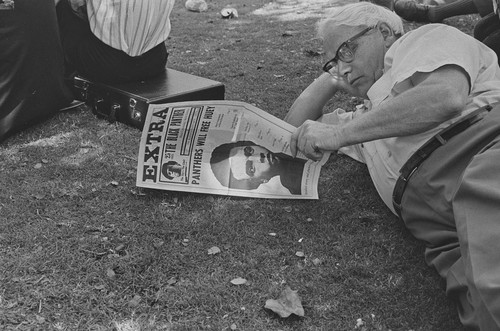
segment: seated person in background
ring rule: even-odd
[[[486,45],[493,49],[499,58],[499,66],[500,64],[500,13],[497,0],[493,0],[493,12],[490,13],[484,16],[481,20],[477,22],[474,28],[474,37],[482,42]]]
[[[425,260],[445,280],[447,296],[457,301],[460,320],[469,329],[500,330],[500,176],[500,103],[500,83],[500,71],[496,54],[482,43],[455,28],[441,24],[428,24],[404,34],[401,19],[388,9],[366,2],[334,8],[327,18],[318,24],[318,32],[329,60],[323,67],[324,73],[305,90],[293,104],[286,118],[289,123],[300,126],[292,136],[290,146],[293,154],[300,151],[313,160],[319,160],[324,152],[339,150],[366,164],[373,182],[382,199],[415,237],[425,243]],[[366,99],[365,106],[353,113],[337,110],[318,121],[325,103],[340,90]]]
[[[15,1],[0,1],[0,142],[10,135],[31,125],[38,123],[55,113],[61,108],[69,105],[72,99],[71,94],[64,83],[64,59],[58,31],[54,0],[17,0]]]
[[[401,17],[406,20],[427,23],[437,23],[441,22],[445,19],[455,16],[473,14],[479,14],[483,17],[493,12],[492,0],[458,0],[442,5],[428,5],[419,3],[417,0],[396,0],[394,3],[394,11]]]
[[[459,15],[474,14],[478,14],[482,17],[476,24],[474,28],[474,37],[482,42],[494,50],[499,57],[500,55],[500,14],[496,0],[459,0],[446,4],[438,6],[432,6],[421,4],[414,0],[397,0],[394,5],[394,9],[397,14],[408,21],[427,22],[440,22],[444,19]]]
[[[143,80],[164,72],[168,55],[165,44],[171,29],[169,17],[173,8],[174,0],[57,0],[57,13],[62,43],[65,54],[68,73],[75,72],[91,80],[111,83]]]

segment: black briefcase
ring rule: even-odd
[[[216,81],[167,68],[164,73],[151,79],[145,81],[125,83],[112,85],[93,82],[80,76],[75,76],[73,86],[76,99],[85,102],[97,116],[104,118],[111,122],[118,121],[142,129],[149,104],[156,104],[185,101],[206,100],[224,100],[225,88],[223,84]]]

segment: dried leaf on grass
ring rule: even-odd
[[[137,307],[140,303],[141,299],[142,299],[140,295],[136,295],[128,302],[128,306],[132,308]]]
[[[117,252],[118,252],[122,251],[125,247],[125,245],[123,244],[118,244],[115,248],[114,250]]]
[[[153,241],[153,246],[158,249],[159,248],[164,245],[164,241],[159,239],[157,239]]]
[[[106,270],[106,274],[108,278],[115,278],[116,275],[113,269],[109,268]]]
[[[290,30],[283,32],[282,36],[285,37],[290,37],[299,33],[299,31],[293,31]]]
[[[239,277],[236,278],[230,281],[234,285],[242,285],[247,283],[247,280],[243,278]]]
[[[294,254],[298,257],[304,258],[305,257],[305,253],[301,251],[298,251]]]
[[[208,250],[208,255],[215,255],[221,252],[220,248],[216,246],[214,246],[209,249]]]
[[[45,194],[41,193],[38,193],[34,195],[35,199],[40,200],[44,199],[45,198]]]
[[[303,317],[304,315],[304,310],[301,303],[301,300],[297,292],[292,290],[288,285],[282,292],[280,297],[277,300],[271,299],[266,300],[265,308],[271,310],[283,318],[289,317],[292,314]]]

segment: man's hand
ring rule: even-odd
[[[333,151],[341,147],[340,142],[339,126],[335,126],[314,121],[308,120],[293,133],[291,138],[290,145],[292,155],[295,157],[298,151],[302,152],[308,158],[316,161],[322,159],[324,152]]]

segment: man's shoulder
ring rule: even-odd
[[[386,64],[394,69],[406,72],[414,67],[427,71],[433,71],[435,65],[441,66],[445,63],[473,55],[474,52],[467,53],[476,47],[474,46],[479,42],[472,37],[454,27],[443,24],[435,23],[437,24],[427,24],[406,33],[396,41],[386,54]]]
[[[444,40],[454,35],[461,36],[466,34],[458,29],[454,27],[445,24],[439,23],[434,23],[421,26],[413,30],[406,32],[400,39],[401,42],[412,42],[416,39],[429,38],[433,38],[429,40]]]

